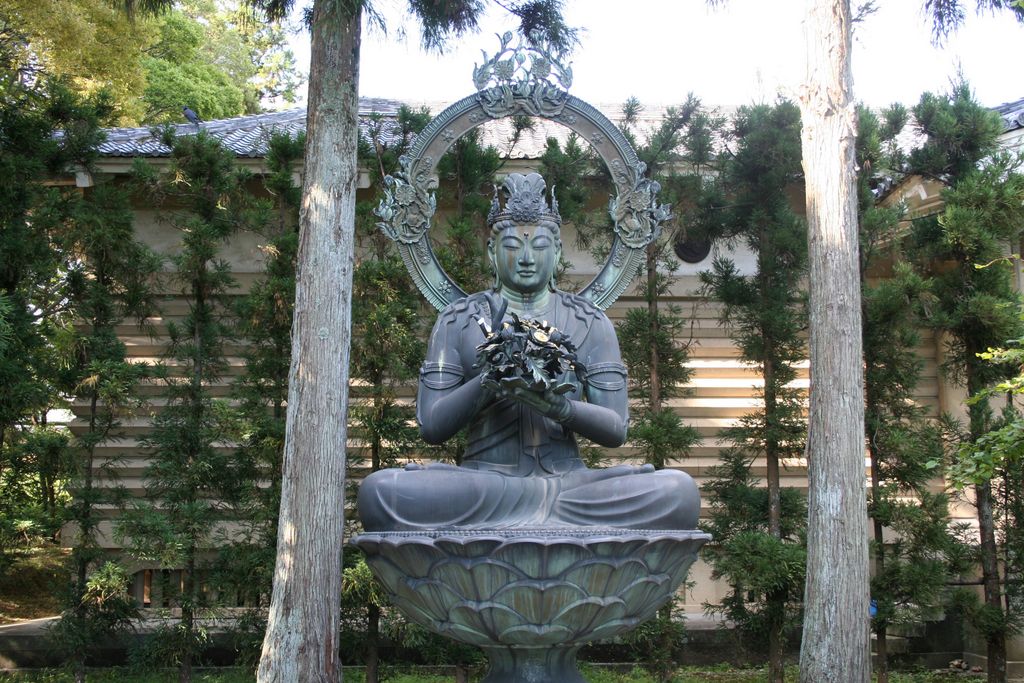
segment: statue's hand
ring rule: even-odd
[[[566,420],[571,414],[571,406],[570,401],[565,395],[557,394],[550,390],[540,392],[529,388],[527,383],[522,378],[514,378],[510,380],[501,382],[501,390],[504,395],[528,406],[545,416],[560,422]]]

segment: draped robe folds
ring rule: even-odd
[[[564,527],[580,526],[643,529],[695,529],[699,510],[699,495],[693,480],[684,472],[623,465],[604,469],[588,469],[580,459],[576,432],[606,447],[617,447],[625,441],[628,414],[626,370],[622,363],[614,328],[602,311],[583,298],[559,291],[552,294],[546,321],[570,337],[587,372],[587,383],[581,384],[571,371],[563,380],[574,384],[574,390],[564,395],[572,402],[569,417],[560,423],[511,398],[494,398],[481,386],[476,347],[485,340],[477,319],[489,321],[490,311],[483,293],[458,300],[442,311],[434,327],[420,377],[416,415],[423,435],[428,442],[440,444],[467,426],[467,442],[460,466],[438,464],[381,470],[366,477],[359,490],[358,511],[366,531]]]

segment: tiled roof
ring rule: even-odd
[[[198,125],[184,123],[173,126],[178,135],[194,134],[201,129],[221,139],[224,145],[243,158],[260,158],[265,155],[269,138],[274,131],[284,131],[292,134],[304,130],[306,123],[306,108],[296,108],[282,111],[204,122]],[[534,119],[534,128],[523,131],[514,145],[509,145],[513,134],[512,119],[501,119],[481,125],[483,144],[495,146],[506,158],[538,158],[544,151],[547,138],[552,137],[564,141],[570,133],[568,128],[544,119]],[[98,147],[102,157],[166,157],[170,150],[160,142],[159,132],[150,127],[106,129],[107,140]],[[361,130],[366,137],[372,113],[393,117],[403,103],[415,109],[425,107],[435,115],[448,106],[447,102],[417,103],[380,98],[360,98]],[[664,113],[665,107],[652,107],[645,108],[639,118],[638,127],[641,131],[653,130]],[[614,121],[620,115],[621,105],[597,105],[598,109]],[[383,132],[384,142],[390,142],[386,126]]]
[[[194,134],[201,129],[218,138],[239,157],[260,158],[266,154],[268,140],[274,132],[285,132],[294,134],[306,128],[306,108],[294,108],[282,111],[203,122],[197,126],[188,122],[172,126],[178,135]],[[136,128],[112,128],[106,130],[107,138],[99,147],[100,155],[110,157],[158,157],[167,156],[170,150],[160,142],[158,130],[150,127]],[[376,98],[360,98],[360,118],[369,117],[372,113],[394,116],[402,103],[395,100]]]
[[[1005,103],[993,108],[1002,118],[1004,126],[1004,132],[1009,132],[1017,129],[1024,128],[1024,97],[1015,101]]]

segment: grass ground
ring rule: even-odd
[[[67,550],[50,544],[19,550],[11,565],[0,571],[0,624],[7,624],[23,620],[55,615],[61,611],[57,596],[68,581],[66,562]]]
[[[767,679],[763,669],[740,669],[717,667],[687,667],[677,671],[671,683],[761,683]],[[178,680],[176,671],[136,672],[124,669],[102,669],[90,671],[88,679],[94,683],[174,683]],[[892,683],[972,683],[980,678],[958,673],[919,672],[915,673],[896,673],[891,678]],[[34,672],[0,672],[0,683],[70,683],[73,679],[69,671],[38,671]],[[639,669],[627,674],[585,667],[584,674],[589,683],[655,683],[655,679]],[[198,683],[251,683],[255,678],[250,671],[227,670],[195,672],[193,679]],[[451,683],[453,676],[423,675],[396,672],[386,676],[387,683]],[[362,671],[354,670],[345,672],[344,680],[348,683],[365,683]],[[796,681],[798,672],[794,669],[787,671],[786,681]],[[478,676],[470,680],[480,680]]]

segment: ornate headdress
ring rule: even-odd
[[[544,225],[557,232],[561,225],[561,216],[559,215],[557,199],[552,191],[550,208],[545,198],[545,179],[537,173],[524,174],[512,173],[504,179],[503,188],[506,199],[504,209],[500,203],[497,185],[487,220],[490,227],[495,231],[501,230],[511,224],[525,224]]]

